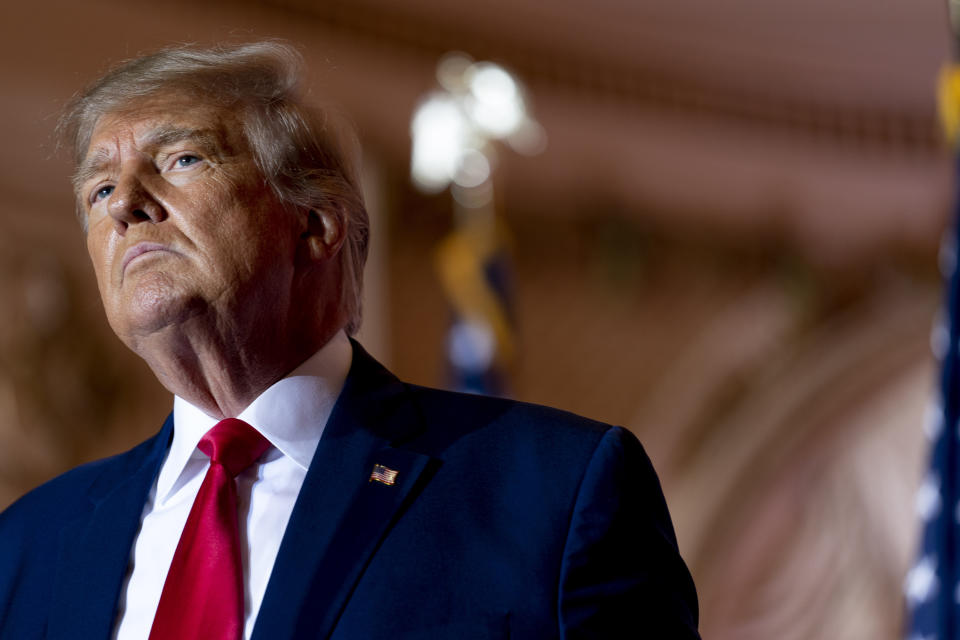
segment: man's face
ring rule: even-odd
[[[297,215],[284,208],[261,176],[234,112],[176,94],[163,94],[137,102],[134,108],[102,116],[95,127],[86,157],[79,168],[79,196],[85,204],[88,224],[87,245],[108,319],[117,335],[135,350],[140,339],[167,328],[208,320],[257,327],[260,323],[249,321],[258,314],[271,316],[281,331],[290,308],[299,232]]]

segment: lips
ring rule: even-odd
[[[170,248],[162,244],[149,242],[140,242],[127,249],[123,256],[122,267],[122,271],[125,272],[129,264],[138,257],[147,253],[159,251],[172,252]]]

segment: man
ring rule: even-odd
[[[311,117],[296,95],[298,56],[283,44],[263,43],[210,50],[176,48],[124,63],[78,97],[63,121],[76,150],[75,191],[108,323],[174,395],[174,410],[158,435],[125,454],[75,469],[31,492],[0,515],[0,630],[2,638],[475,638],[697,638],[697,595],[681,558],[656,476],[639,443],[627,432],[544,407],[427,389],[400,382],[348,338],[360,323],[360,284],[367,243],[367,218],[355,179],[324,120]]]

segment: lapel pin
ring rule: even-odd
[[[368,481],[373,482],[375,481],[388,486],[394,485],[399,472],[379,464],[375,464]]]

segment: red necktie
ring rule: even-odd
[[[149,638],[153,640],[239,640],[243,634],[244,608],[244,592],[239,540],[236,476],[258,459],[269,446],[269,442],[249,425],[239,419],[229,418],[221,421],[205,434],[197,447],[212,460],[194,502],[173,558],[163,589]]]

